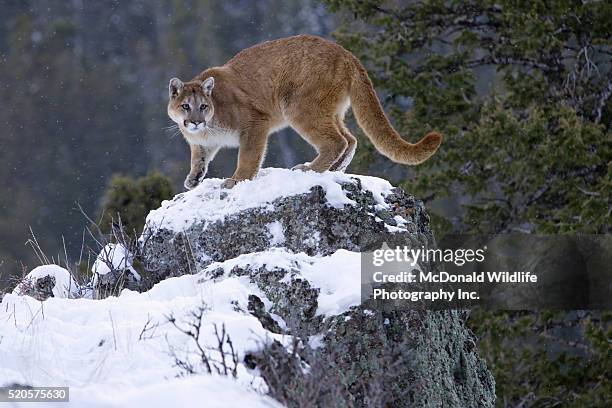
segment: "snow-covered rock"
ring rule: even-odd
[[[97,276],[105,275],[114,270],[127,270],[134,274],[140,280],[140,275],[133,269],[133,254],[130,253],[127,248],[121,244],[110,243],[103,248],[98,255],[92,269],[93,274]]]
[[[15,294],[25,296],[31,296],[40,301],[44,300],[50,297],[63,298],[68,298],[77,297],[79,293],[79,287],[69,271],[57,265],[43,265],[35,268],[22,279],[12,292]]]
[[[92,280],[91,285],[95,291],[98,298],[117,293],[123,288],[134,289],[138,289],[141,279],[140,275],[133,266],[134,256],[124,245],[117,243],[109,243],[102,248],[95,261],[92,267]]]
[[[147,223],[154,228],[162,228],[178,232],[183,231],[202,221],[213,222],[249,209],[261,209],[274,212],[274,201],[280,198],[296,196],[308,193],[314,187],[320,187],[324,193],[328,204],[333,207],[342,209],[346,204],[356,204],[343,185],[360,183],[364,190],[369,192],[376,203],[384,205],[384,197],[392,192],[393,188],[388,181],[368,176],[350,175],[339,172],[318,173],[314,172],[298,172],[287,169],[267,168],[261,170],[256,179],[240,182],[231,190],[221,188],[222,179],[205,179],[193,190],[179,194],[172,200],[164,201],[160,209],[152,211],[147,218]]]
[[[299,334],[308,336],[307,342],[317,348],[327,370],[336,370],[338,378],[344,378],[347,396],[357,407],[365,404],[364,386],[382,381],[390,406],[407,407],[446,406],[450,407],[493,406],[495,398],[493,378],[475,351],[473,334],[465,326],[466,313],[458,311],[381,310],[370,304],[360,304],[360,252],[378,247],[383,242],[400,242],[416,248],[436,246],[425,208],[420,201],[380,179],[332,172],[322,174],[266,168],[255,180],[242,182],[229,191],[220,189],[221,180],[209,179],[193,190],[178,195],[150,214],[140,242],[143,265],[151,273],[142,279],[150,285],[172,276],[199,273],[199,282],[217,285],[238,278],[250,283],[247,309],[271,336]],[[279,371],[291,375],[296,366],[291,351],[280,357],[273,369],[256,348],[245,355],[249,367],[255,368],[270,385]],[[420,263],[419,268],[429,271],[437,265]],[[399,350],[402,354],[391,361],[383,360]],[[385,364],[394,365],[392,370],[385,370]]]
[[[316,300],[317,305],[316,314],[325,317],[335,316],[343,313],[360,304],[361,288],[361,283],[357,273],[360,269],[361,258],[359,253],[345,250],[339,250],[328,256],[310,256],[303,253],[293,253],[281,248],[273,248],[266,251],[242,255],[230,260],[209,265],[204,272],[204,276],[212,276],[216,278],[252,273],[251,279],[256,282],[259,278],[258,274],[275,270],[290,271],[273,285],[267,282],[260,285],[261,290],[270,292],[269,297],[275,297],[275,293],[285,295],[287,291],[279,290],[278,285],[289,288],[295,279],[303,281],[312,288],[316,288],[317,295]]]
[[[388,235],[409,236],[416,240],[434,241],[428,228],[428,217],[422,204],[385,180],[336,172],[318,173],[269,168],[263,170],[256,180],[239,182],[232,190],[221,190],[221,179],[206,179],[196,188],[163,202],[160,208],[150,213],[141,239],[144,269],[154,272],[148,276],[149,286],[166,277],[198,272],[213,262],[225,261],[243,254],[264,251],[272,247],[283,247],[293,252],[304,252],[310,255],[329,255],[340,249],[361,251]]]

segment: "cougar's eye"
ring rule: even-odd
[[[182,109],[183,109],[187,111],[190,110],[190,105],[188,104],[183,104],[181,105]]]
[[[205,104],[201,104],[200,106],[200,110],[203,111],[208,108],[208,105]]]

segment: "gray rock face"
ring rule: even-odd
[[[429,218],[422,203],[396,187],[384,193],[384,204],[357,179],[340,182],[343,193],[354,203],[340,207],[331,205],[324,187],[314,186],[306,193],[276,198],[267,205],[242,210],[214,220],[200,219],[179,231],[169,228],[148,226],[141,240],[141,255],[144,268],[150,272],[149,285],[168,277],[203,271],[203,279],[214,279],[225,275],[248,276],[266,297],[269,307],[255,294],[249,296],[249,312],[258,318],[267,330],[319,339],[322,345],[317,352],[337,378],[342,378],[344,390],[354,406],[369,406],[371,399],[364,390],[374,388],[362,385],[380,381],[387,397],[385,406],[402,407],[494,407],[494,381],[484,362],[476,353],[474,336],[465,325],[467,314],[461,311],[378,311],[364,303],[336,316],[317,315],[319,289],[301,276],[300,268],[274,265],[237,265],[229,270],[210,264],[226,261],[241,255],[281,247],[291,252],[312,255],[330,255],[340,249],[364,251],[381,242],[400,238],[416,247],[435,247],[435,240],[429,226]],[[262,363],[262,356],[247,356],[251,367]],[[266,370],[262,369],[262,376],[268,381]]]
[[[325,336],[325,343],[341,350],[348,350],[344,358],[337,358],[337,366],[349,372],[355,361],[367,362],[364,368],[357,371],[359,376],[377,380],[378,353],[381,349],[397,353],[396,359],[382,361],[395,371],[385,382],[393,384],[387,390],[391,395],[392,406],[413,407],[494,407],[494,381],[484,362],[475,352],[476,340],[464,323],[467,316],[461,311],[410,311],[385,313],[376,312],[371,314],[358,309],[346,314],[352,318],[332,318]]]

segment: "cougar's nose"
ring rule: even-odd
[[[200,120],[185,120],[184,123],[185,128],[192,130],[194,130],[199,129],[200,125],[201,124],[205,123],[204,121]]]

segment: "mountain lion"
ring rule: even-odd
[[[351,105],[358,124],[380,152],[395,162],[413,165],[422,163],[435,153],[442,141],[441,135],[431,132],[415,145],[403,140],[389,122],[383,111],[367,72],[357,58],[339,45],[315,36],[300,35],[259,44],[240,52],[223,66],[207,69],[185,84],[177,78],[172,78],[169,83],[168,115],[176,123],[191,149],[191,169],[184,184],[187,189],[192,189],[204,178],[209,163],[221,147],[239,147],[238,166],[232,177],[224,181],[223,188],[232,188],[238,181],[255,178],[265,155],[268,135],[289,125],[317,150],[318,155],[311,163],[297,165],[294,169],[322,172],[329,170],[344,171],[353,158],[357,140],[344,125],[344,114]]]

